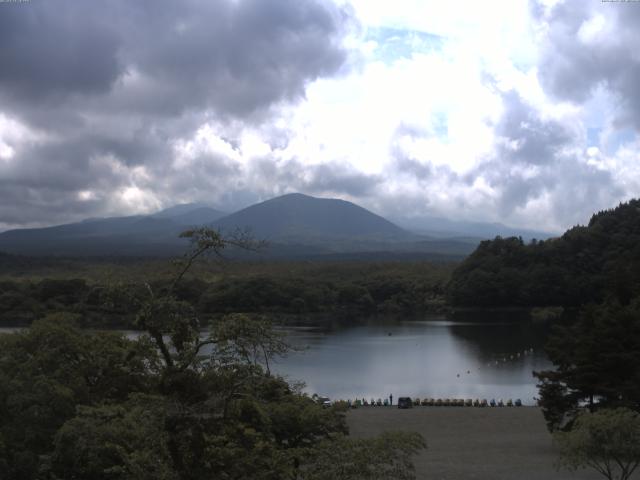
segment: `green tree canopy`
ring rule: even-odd
[[[540,382],[541,405],[551,431],[562,426],[578,412],[579,406],[586,403],[591,409],[621,406],[638,409],[640,405],[640,297],[627,305],[621,305],[615,302],[585,308],[576,322],[568,325],[556,326],[550,337],[546,349],[550,359],[554,363],[555,369],[535,373]]]
[[[220,254],[225,247],[253,248],[255,244],[245,237],[225,238],[210,229],[197,229],[184,234],[193,241],[192,248],[178,264],[174,281],[158,289],[151,285],[119,292],[135,310],[139,334],[129,338],[120,333],[105,333],[82,330],[73,325],[78,316],[54,316],[35,323],[26,331],[0,336],[0,451],[0,462],[8,478],[19,480],[82,480],[133,479],[194,480],[203,478],[272,480],[318,478],[314,472],[332,467],[335,479],[365,478],[414,479],[410,456],[425,445],[419,435],[398,433],[367,441],[348,439],[344,412],[340,407],[324,408],[268,370],[270,360],[289,351],[286,343],[265,318],[233,313],[209,322],[178,294],[183,277],[199,258],[207,253]]]
[[[603,211],[593,215],[588,225],[573,227],[557,238],[525,244],[521,238],[498,238],[481,242],[475,251],[456,268],[447,289],[448,300],[454,305],[477,306],[547,306],[551,305],[577,307],[593,302],[599,303],[609,298],[625,304],[640,293],[640,198],[622,204],[611,210]]]
[[[592,468],[610,480],[628,480],[640,463],[640,416],[637,412],[622,408],[617,409],[603,409],[593,413],[585,412],[578,416],[571,431],[567,432],[557,432],[554,436],[555,442],[559,449],[559,466],[573,470],[584,468]]]

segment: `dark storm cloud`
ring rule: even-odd
[[[433,178],[435,173],[434,169],[430,163],[423,163],[403,155],[395,157],[395,164],[398,169],[399,173],[411,175],[417,179],[422,181]]]
[[[266,2],[261,0],[187,0],[179,2],[171,0],[144,0],[135,2],[120,0],[90,2],[34,0],[28,4],[3,5],[0,17],[0,65],[0,86],[5,94],[17,95],[19,104],[47,99],[52,102],[78,101],[78,96],[113,93],[110,103],[118,108],[174,115],[186,109],[210,107],[218,114],[246,115],[282,100],[294,100],[304,95],[304,85],[312,79],[335,72],[345,60],[345,53],[339,46],[346,13],[322,1],[275,0]]]
[[[503,95],[504,114],[495,131],[501,137],[494,153],[466,176],[469,184],[481,176],[498,194],[494,208],[505,218],[526,207],[530,203],[546,199],[556,217],[548,219],[570,224],[582,221],[596,209],[611,206],[624,195],[610,172],[597,168],[586,160],[583,149],[575,146],[581,144],[580,140],[565,122],[542,118],[534,108],[524,102],[520,96],[512,91]]]
[[[536,165],[541,165],[554,162],[559,151],[572,141],[572,135],[562,123],[553,121],[546,121],[540,118],[538,113],[523,102],[521,97],[516,92],[509,92],[503,95],[504,114],[495,129],[495,133],[500,137],[504,144],[499,154],[506,162]]]
[[[116,30],[102,17],[96,13],[93,3],[85,2],[34,0],[28,3],[6,3],[0,6],[0,83],[3,93],[17,96],[24,102],[39,102],[46,98],[76,94],[91,94],[108,91],[125,66],[119,64],[117,55],[121,42]]]
[[[258,185],[264,185],[261,191],[263,197],[273,196],[291,192],[303,192],[320,195],[347,195],[353,197],[365,197],[371,194],[384,180],[381,176],[367,174],[357,171],[350,167],[338,162],[332,162],[315,165],[305,165],[294,158],[285,162],[275,163],[267,159],[262,159],[250,166],[251,170],[258,178],[254,178],[253,184],[259,189]]]
[[[77,138],[70,138],[26,145],[21,148],[19,157],[8,162],[0,162],[0,223],[17,225],[38,222],[50,224],[79,219],[88,216],[108,213],[108,200],[116,188],[127,183],[128,175],[122,169],[114,168],[113,163],[100,160],[101,152],[91,137],[81,136]],[[91,190],[95,197],[92,201],[79,201],[78,194],[82,190]]]
[[[384,181],[379,175],[368,175],[345,167],[339,164],[334,163],[332,164],[324,164],[316,166],[310,170],[311,175],[311,179],[301,185],[304,189],[313,193],[324,194],[328,193],[349,195],[355,197],[361,197],[369,195]]]
[[[175,87],[176,105],[197,105],[206,100],[220,111],[235,115],[245,115],[279,100],[292,100],[303,96],[305,83],[311,79],[332,73],[345,61],[345,54],[334,41],[339,38],[342,12],[329,7],[324,3],[290,0],[267,2],[260,0],[245,0],[238,2],[197,2],[198,10],[170,1],[174,11],[168,19],[166,10],[159,19],[154,14],[158,7],[152,6],[152,12],[142,12],[141,21],[151,15],[153,31],[157,33],[153,43],[140,38],[132,44],[132,63],[149,77],[163,79],[158,85]]]
[[[433,136],[430,132],[423,128],[419,128],[415,126],[406,124],[401,124],[396,128],[391,142],[390,155],[393,160],[394,168],[402,175],[409,175],[421,181],[433,178],[435,173],[432,165],[428,162],[422,162],[408,155],[403,149],[401,143],[402,139],[407,139],[413,140],[428,138]]]
[[[2,185],[1,189],[3,201],[0,205],[0,230],[17,227],[28,226],[32,221],[41,222],[47,225],[63,223],[95,216],[104,210],[103,199],[99,197],[95,200],[86,202],[77,202],[75,192],[62,190],[45,186],[39,186],[35,188],[24,185]]]
[[[183,169],[174,167],[176,142],[190,138],[205,121],[224,126],[218,133],[233,145],[245,126],[268,122],[271,108],[303,98],[307,84],[319,77],[336,74],[344,65],[348,54],[340,44],[352,21],[349,13],[326,0],[139,0],[97,0],[93,2],[32,0],[26,3],[0,3],[0,114],[17,120],[37,134],[28,140],[7,140],[16,155],[0,162],[0,224],[55,223],[64,220],[77,220],[79,216],[121,213],[113,210],[115,193],[131,185],[147,189],[163,202],[199,200],[211,201],[212,191],[219,197],[222,190],[250,188],[241,175],[251,175],[233,160],[216,155],[202,154]],[[90,200],[80,200],[78,193],[90,190]],[[144,169],[133,182],[136,167]]]
[[[540,78],[546,90],[560,98],[578,102],[585,102],[597,87],[603,86],[615,95],[622,110],[619,121],[633,126],[636,130],[640,130],[640,58],[637,53],[640,42],[640,7],[635,2],[596,2],[568,1],[557,4],[546,18],[537,2],[533,2],[533,10],[539,19],[547,23],[548,38],[539,67]],[[598,15],[602,16],[606,33],[595,37],[591,40],[582,40],[580,32],[586,28],[591,20]]]

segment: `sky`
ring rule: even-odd
[[[640,3],[593,0],[393,0],[94,0],[16,0],[0,2],[0,230],[67,223],[93,217],[149,213],[180,203],[201,202],[229,212],[272,197],[293,192],[349,200],[394,220],[436,216],[557,232],[588,221],[591,214],[640,195]]]

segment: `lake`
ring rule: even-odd
[[[291,343],[306,350],[279,359],[271,369],[291,380],[304,380],[308,394],[318,393],[334,399],[385,398],[392,394],[396,400],[399,396],[445,398],[514,399],[519,398],[527,405],[534,405],[537,394],[536,381],[531,371],[552,368],[543,349],[549,327],[525,321],[501,322],[481,321],[453,322],[442,316],[427,316],[417,320],[374,319],[351,325],[336,323],[282,327]],[[7,333],[19,329],[1,328],[0,333]],[[123,332],[134,337],[135,332]]]
[[[442,398],[521,399],[526,405],[534,405],[537,391],[532,371],[547,369],[553,367],[542,350],[549,327],[529,322],[453,322],[440,315],[419,320],[401,321],[372,321],[361,324],[328,329],[310,326],[288,327],[284,329],[293,344],[308,349],[279,360],[272,369],[292,380],[303,380],[307,386],[305,391],[328,396],[332,399],[383,398],[393,394],[394,400],[401,396]]]

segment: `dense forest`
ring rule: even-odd
[[[587,226],[574,227],[558,238],[526,244],[519,238],[503,238],[482,242],[474,253],[454,270],[447,292],[448,300],[456,306],[484,307],[511,306],[523,307],[544,306],[570,307],[573,313],[556,319],[545,350],[556,368],[533,373],[539,380],[540,402],[549,430],[568,429],[586,405],[591,410],[622,407],[640,410],[640,216],[640,200],[632,200],[613,209],[595,213]]]
[[[205,229],[192,234],[194,247],[174,268],[174,275],[159,285],[145,284],[107,290],[126,300],[138,335],[129,337],[120,332],[82,329],[75,323],[83,316],[70,313],[51,313],[33,323],[30,328],[0,337],[0,479],[49,480],[75,479],[92,480],[194,480],[203,478],[284,480],[383,479],[409,480],[415,478],[411,456],[426,446],[420,434],[391,432],[366,440],[348,438],[343,404],[327,408],[302,393],[300,385],[290,384],[269,371],[269,362],[290,350],[282,334],[275,331],[267,318],[235,313],[216,318],[201,315],[187,299],[186,276],[196,258],[210,249],[217,252],[226,242],[218,233]],[[78,300],[94,291],[81,280],[45,280],[33,286],[43,302],[54,301],[64,305],[78,305]],[[99,289],[93,306],[111,299]]]
[[[212,315],[236,312],[287,315],[306,315],[359,316],[377,314],[414,314],[429,311],[441,311],[444,307],[444,290],[453,266],[449,264],[434,264],[426,262],[349,262],[341,263],[311,262],[236,262],[226,264],[200,265],[176,287],[176,298],[190,303],[200,314]],[[133,325],[135,310],[126,294],[143,288],[146,282],[159,292],[172,283],[165,262],[136,263],[127,265],[83,264],[76,261],[64,276],[53,277],[47,266],[43,271],[26,268],[0,279],[0,325],[28,324],[46,314],[61,312],[75,314],[81,325],[129,327]]]
[[[599,303],[607,299],[615,299],[624,304],[640,294],[640,200],[632,200],[613,209],[594,214],[587,226],[575,226],[558,238],[541,241],[532,240],[528,245],[520,238],[498,238],[482,242],[474,252],[454,270],[448,289],[448,299],[452,305],[482,307],[507,306],[531,307],[536,306],[554,306],[577,307],[589,303]]]

